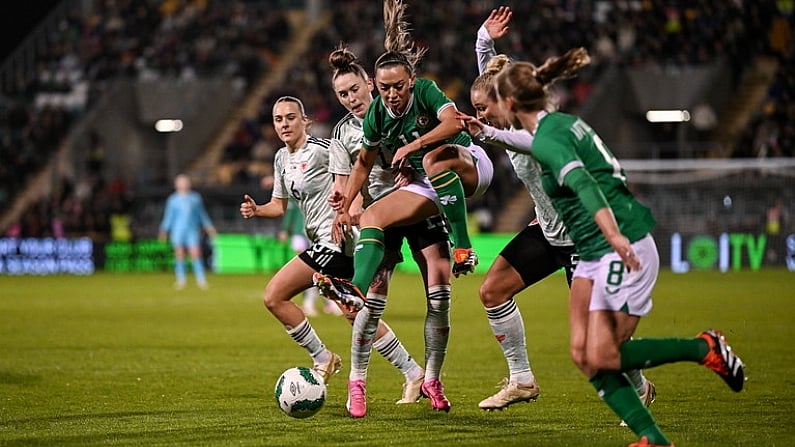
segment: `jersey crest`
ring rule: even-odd
[[[416,117],[416,126],[421,129],[425,129],[429,127],[432,121],[430,115],[426,113],[419,113]]]

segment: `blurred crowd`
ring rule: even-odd
[[[74,122],[102,93],[107,80],[122,76],[142,78],[174,77],[185,79],[217,75],[233,77],[248,87],[275,62],[292,36],[287,7],[296,7],[301,1],[127,0],[95,0],[92,14],[67,18],[47,38],[46,52],[37,59],[37,76],[19,79],[0,99],[0,209],[6,209],[17,194],[54,153]],[[510,36],[497,43],[497,49],[516,59],[538,64],[575,46],[586,46],[594,58],[593,64],[556,90],[560,109],[577,113],[608,64],[632,66],[702,64],[724,57],[734,68],[738,82],[745,66],[757,54],[774,54],[782,64],[763,107],[756,113],[735,155],[753,157],[792,156],[793,148],[792,2],[748,0],[631,0],[609,1],[540,0],[513,2],[514,22]],[[383,50],[382,2],[370,0],[327,1],[333,15],[329,25],[312,39],[310,49],[287,74],[285,83],[263,100],[257,116],[245,118],[226,148],[223,163],[232,167],[230,183],[259,185],[269,169],[275,150],[282,146],[270,124],[270,110],[274,97],[292,93],[304,100],[315,126],[309,131],[322,138],[345,112],[332,93],[326,56],[341,42],[348,44],[368,69]],[[491,10],[502,3],[480,0],[448,0],[442,9],[432,2],[406,1],[415,42],[430,49],[419,67],[420,75],[435,79],[460,108],[471,113],[467,88],[477,74],[474,50],[474,35]],[[131,194],[115,180],[92,174],[87,167],[85,177],[68,179],[56,198],[40,205],[38,213],[60,215],[76,208],[94,217],[75,219],[75,231],[90,231],[91,226],[107,228],[114,202],[112,188],[125,190],[123,203]],[[491,228],[494,214],[512,189],[520,188],[502,151],[490,148],[498,170],[497,181],[477,208],[484,231]],[[19,224],[19,232],[31,235],[43,231]],[[93,220],[103,220],[100,224],[81,223]]]
[[[781,14],[773,2],[707,0],[696,2],[674,1],[600,1],[586,2],[547,0],[538,2],[514,2],[512,32],[502,41],[497,42],[497,50],[517,60],[526,60],[538,64],[573,47],[585,46],[593,56],[593,63],[573,79],[562,84],[555,92],[560,110],[576,113],[586,100],[599,76],[608,65],[641,66],[651,64],[662,66],[711,63],[718,58],[726,58],[739,74],[752,56],[769,51],[768,42],[755,36],[765,36],[773,17]],[[275,98],[284,94],[299,96],[304,100],[315,127],[309,131],[318,136],[328,136],[331,126],[346,113],[336,99],[331,86],[327,56],[340,42],[348,45],[368,70],[383,51],[383,24],[381,3],[368,0],[345,0],[334,3],[332,21],[312,41],[311,50],[288,72],[287,80],[272,96],[265,98],[257,115],[243,120],[226,150],[224,162],[234,167],[228,181],[256,184],[258,178],[267,173],[275,151],[282,145],[274,133],[270,121],[270,109]],[[475,34],[491,10],[500,4],[478,0],[451,0],[442,9],[428,2],[407,2],[411,32],[418,45],[429,48],[419,67],[420,75],[434,79],[462,110],[473,113],[469,100],[469,84],[478,75],[474,49]],[[470,204],[477,212],[480,227],[487,231],[492,228],[495,215],[519,184],[503,151],[489,147],[497,172],[495,182],[480,202]]]
[[[36,74],[32,77],[17,76],[13,86],[2,92],[0,109],[0,209],[7,209],[14,197],[54,154],[73,123],[101,96],[109,80],[121,77],[144,79],[171,78],[188,79],[210,76],[229,76],[248,88],[278,57],[290,36],[290,27],[284,9],[271,10],[264,2],[227,2],[200,0],[96,0],[90,15],[73,14],[58,23],[58,31],[47,34],[47,44],[36,60]],[[123,207],[119,195],[126,197],[129,193],[119,179],[105,178],[101,169],[94,169],[101,144],[94,133],[87,149],[89,161],[77,177],[65,180],[48,200],[35,205],[21,221],[11,226],[6,233],[28,236],[41,236],[64,231],[77,234],[109,234],[114,213]],[[34,224],[37,220],[54,223],[49,225]]]
[[[775,77],[769,88],[762,105],[753,115],[750,124],[746,128],[734,151],[734,156],[762,158],[771,157],[791,157],[795,155],[795,36],[792,32],[795,28],[795,14],[793,2],[779,2],[782,7],[774,17],[768,32],[771,55],[775,57],[779,64]]]

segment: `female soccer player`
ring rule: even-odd
[[[308,249],[311,243],[307,237],[304,228],[304,219],[300,209],[294,200],[288,200],[288,205],[284,215],[282,217],[280,230],[277,236],[280,241],[289,243],[290,247],[296,255],[298,255]],[[310,287],[303,291],[302,298],[302,310],[307,317],[313,317],[318,315],[316,308],[317,301],[320,296],[316,287]],[[344,313],[334,301],[323,298],[324,303],[323,307],[325,313],[340,316]]]
[[[381,99],[372,102],[363,121],[363,149],[352,172],[340,222],[350,225],[350,201],[364,182],[377,159],[385,166],[390,166],[404,174],[413,169],[413,180],[366,210],[362,216],[363,251],[357,254],[354,283],[359,289],[366,287],[373,275],[381,254],[383,229],[420,222],[442,210],[450,223],[454,247],[453,275],[472,272],[477,260],[467,234],[465,197],[480,197],[490,184],[494,169],[491,161],[481,148],[472,144],[469,135],[462,131],[460,123],[455,119],[455,105],[432,80],[417,77],[415,68],[425,51],[416,48],[406,29],[407,25],[403,18],[406,6],[399,0],[388,0],[384,2],[385,26],[385,52],[377,60],[375,66],[375,83]]]
[[[201,254],[200,236],[203,228],[210,237],[215,237],[216,231],[205,209],[202,198],[199,193],[192,190],[190,178],[184,174],[175,176],[174,183],[175,190],[167,199],[163,218],[160,225],[159,239],[164,242],[168,234],[175,256],[175,271],[176,281],[174,287],[179,290],[184,288],[186,283],[185,255],[187,251],[191,258],[191,263],[197,285],[202,289],[208,288],[203,260]]]
[[[631,338],[641,317],[647,315],[652,307],[651,294],[659,270],[659,259],[655,243],[650,233],[655,223],[650,210],[635,199],[627,186],[625,173],[616,159],[593,130],[579,117],[557,112],[547,112],[549,100],[547,88],[556,81],[570,76],[591,60],[584,48],[569,50],[564,56],[547,59],[540,68],[526,62],[515,62],[496,76],[495,83],[501,113],[513,126],[527,130],[534,136],[533,144],[526,149],[542,166],[542,184],[569,231],[580,258],[573,275],[570,296],[570,348],[573,361],[588,378],[604,401],[642,439],[631,446],[640,447],[673,445],[661,431],[623,373],[633,369],[646,368],[679,361],[699,362],[715,372],[735,391],[740,391],[744,383],[744,365],[731,349],[719,330],[704,331],[695,338]]]
[[[483,140],[506,148],[518,178],[523,182],[534,201],[536,219],[512,239],[497,257],[488,271],[479,291],[479,296],[485,308],[489,323],[508,363],[510,374],[497,393],[480,402],[479,407],[485,410],[503,409],[514,403],[535,400],[540,392],[528,358],[524,325],[520,311],[514,300],[515,295],[563,267],[569,286],[576,261],[574,245],[563,223],[541,185],[539,166],[529,154],[514,151],[513,147],[530,147],[534,137],[524,130],[514,130],[500,115],[493,79],[509,62],[507,56],[495,54],[494,40],[505,36],[509,29],[512,13],[510,8],[505,6],[494,9],[478,31],[475,48],[480,75],[474,81],[470,91],[472,104],[476,111],[478,120],[462,115],[465,122],[474,122],[468,129],[479,134]],[[626,373],[645,405],[649,406],[657,394],[654,384],[646,379],[639,370]],[[490,123],[501,130],[486,126],[482,122]]]
[[[447,231],[442,216],[437,215],[416,224],[384,229],[384,258],[367,293],[365,306],[358,314],[354,323],[355,333],[361,333],[358,339],[370,339],[385,308],[390,278],[397,263],[402,262],[401,246],[405,237],[421,271],[428,301],[440,294],[445,297],[450,287],[450,260]],[[333,70],[332,81],[337,99],[350,112],[336,124],[333,134],[356,158],[361,148],[363,119],[372,99],[373,83],[354,54],[342,45],[330,54],[329,62]],[[432,374],[439,370],[445,354],[447,326],[447,317],[436,311],[437,305],[429,305],[425,323],[426,365],[431,365],[427,374],[419,368],[415,373],[417,377],[407,377],[402,398],[398,404],[416,402],[420,396],[420,387],[425,380],[431,381],[439,377]],[[366,413],[366,374],[369,362],[370,344],[364,346],[360,343],[351,343],[351,370],[349,382],[348,412],[355,417],[363,417]],[[390,167],[375,163],[370,173],[367,186],[355,200],[350,209],[353,223],[357,223],[358,216],[377,199],[385,196],[395,190],[395,182]],[[331,198],[333,206],[340,206],[338,198]]]
[[[326,382],[340,369],[341,358],[326,348],[299,307],[290,300],[300,292],[313,286],[313,274],[318,272],[345,277],[352,275],[351,240],[337,244],[332,240],[331,229],[336,212],[325,202],[334,189],[341,190],[350,171],[350,157],[338,140],[320,139],[307,135],[308,120],[303,104],[298,98],[286,96],[278,99],[273,108],[273,124],[279,137],[286,145],[276,153],[274,165],[274,187],[271,200],[266,204],[259,205],[247,194],[240,206],[241,215],[246,219],[254,217],[275,218],[283,216],[290,198],[296,201],[305,219],[305,231],[312,245],[281,268],[266,286],[264,300],[266,307],[285,327],[288,333],[300,346],[304,347],[313,359],[315,369],[321,373]],[[379,329],[379,339],[388,340],[385,344],[376,344],[376,349],[405,374],[420,368],[388,327],[384,324]],[[349,313],[345,316],[352,322],[355,315]]]
[[[368,288],[384,256],[384,230],[390,227],[414,224],[438,214],[442,209],[450,222],[455,243],[453,275],[472,271],[477,260],[466,235],[464,194],[476,197],[483,193],[491,181],[493,166],[483,150],[472,144],[469,135],[462,131],[460,123],[456,120],[455,105],[433,81],[416,77],[415,66],[425,51],[417,50],[408,33],[403,18],[405,7],[400,0],[386,0],[384,4],[385,32],[385,52],[377,60],[375,66],[375,83],[380,95],[369,107],[363,121],[363,144],[347,186],[338,222],[348,229],[352,224],[350,209],[352,199],[358,194],[379,156],[383,165],[397,168],[402,176],[408,175],[413,181],[402,183],[399,189],[372,204],[362,214],[359,221],[361,232],[354,258],[354,276],[351,282],[327,276],[316,276],[321,293],[342,303],[360,308],[364,305],[365,298],[361,291]],[[426,364],[426,379],[421,388],[423,395],[430,397],[432,408],[449,412],[450,404],[438,379],[441,365]],[[446,287],[427,300],[439,327],[449,327],[450,287]],[[404,160],[409,161],[415,172],[409,175],[405,170]],[[438,335],[446,347],[448,330]],[[450,169],[456,165],[457,173]],[[354,338],[358,335],[355,327]]]

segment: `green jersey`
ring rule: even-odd
[[[385,105],[380,97],[371,102],[364,119],[362,127],[363,131],[363,147],[367,150],[380,150],[381,166],[391,166],[392,158],[399,148],[406,145],[435,128],[440,122],[439,117],[441,112],[448,107],[455,107],[453,101],[446,96],[434,81],[422,78],[417,78],[405,112],[401,115],[396,115]],[[410,155],[409,161],[414,169],[424,175],[425,171],[422,167],[422,156],[431,150],[443,144],[455,144],[466,146],[471,145],[471,139],[467,133],[461,132],[446,140],[428,145]]]
[[[613,211],[621,232],[632,242],[639,240],[652,230],[656,223],[649,209],[636,200],[627,187],[625,174],[617,160],[589,125],[576,116],[556,112],[547,114],[540,118],[532,146],[532,153],[542,167],[542,184],[569,231],[581,258],[585,260],[594,260],[613,250],[592,217],[598,209],[609,206]]]

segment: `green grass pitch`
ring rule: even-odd
[[[403,377],[385,361],[374,355],[368,383],[368,416],[358,421],[345,416],[350,327],[342,318],[322,315],[310,320],[328,347],[344,356],[343,369],[329,384],[327,406],[312,419],[294,420],[281,413],[272,398],[277,376],[288,367],[311,364],[308,355],[293,343],[260,302],[266,276],[213,275],[208,292],[191,285],[179,293],[171,288],[172,275],[164,274],[98,274],[88,277],[0,277],[0,446],[175,445],[373,446],[377,445],[624,446],[637,439],[607,408],[568,358],[567,291],[563,277],[557,274],[523,292],[517,299],[524,317],[531,363],[543,392],[536,403],[514,405],[506,411],[489,413],[478,410],[477,405],[508,372],[476,294],[483,276],[464,277],[453,281],[452,330],[443,380],[453,407],[449,414],[433,412],[425,399],[414,405],[397,406]],[[656,384],[659,396],[651,408],[661,427],[679,447],[713,446],[790,446],[795,442],[795,274],[780,269],[757,272],[661,274],[655,293],[655,309],[642,321],[636,336],[692,336],[709,327],[720,327],[747,366],[746,390],[735,394],[713,373],[694,363],[668,365],[646,371]],[[425,306],[420,280],[412,274],[396,275],[385,316],[414,357],[423,359],[422,331]]]

